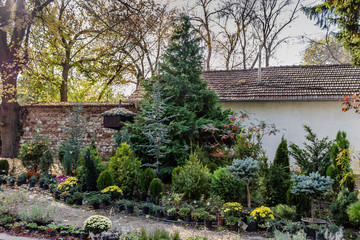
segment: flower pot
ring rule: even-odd
[[[163,218],[164,216],[164,215],[163,211],[157,211],[157,218]]]
[[[23,185],[23,181],[18,181],[17,184],[17,186],[22,186]]]
[[[43,186],[43,190],[45,190],[49,189],[49,185],[45,184]]]
[[[45,183],[39,182],[39,188],[43,188],[44,184]]]
[[[176,215],[171,215],[169,216],[168,214],[167,219],[167,220],[171,220],[174,221],[176,217],[174,216]]]
[[[314,219],[314,221],[312,221],[309,219],[302,219],[301,221],[304,223],[305,227],[305,231],[307,235],[307,237],[317,238],[316,237],[316,230],[308,227],[307,226],[311,224],[316,224],[320,225],[322,224],[326,224],[326,221],[325,221],[321,219]]]
[[[5,225],[4,228],[6,230],[10,230],[11,228],[11,226]]]
[[[55,194],[54,192],[54,199],[58,200],[62,199],[61,198],[60,194],[56,192]]]
[[[98,203],[94,203],[92,205],[94,210],[95,209],[99,209],[100,208],[100,204]]]
[[[257,224],[255,222],[251,222],[249,223],[248,224],[246,230],[246,231],[251,232],[255,232],[257,229]]]
[[[143,207],[142,210],[142,214],[148,215],[149,213],[150,208],[148,207]]]
[[[35,186],[35,182],[29,182],[29,187],[34,187]]]
[[[77,199],[76,201],[76,205],[80,206],[81,204],[82,206],[83,199]]]
[[[13,230],[15,233],[20,233],[22,230],[22,226],[16,226],[18,227],[14,227]]]
[[[48,233],[50,236],[51,237],[55,237],[57,233],[57,231],[55,230],[50,230],[52,231],[48,231]]]
[[[14,182],[9,182],[9,186],[14,186]]]
[[[223,226],[224,224],[224,218],[222,216],[218,216],[218,224],[219,226]]]
[[[87,233],[80,233],[80,239],[84,240],[88,239],[89,234]]]
[[[72,233],[72,235],[71,233],[72,237],[77,238],[79,238],[80,234],[81,233]]]
[[[134,206],[127,206],[126,208],[127,210],[128,215],[129,214],[134,213]]]
[[[191,222],[192,221],[192,217],[191,214],[189,214],[185,216],[184,219],[185,222]]]
[[[205,220],[204,223],[205,227],[209,230],[212,229],[212,221],[210,220]]]
[[[121,204],[119,204],[118,207],[118,211],[120,212],[124,210],[125,210],[125,206]]]
[[[60,233],[61,236],[68,236],[68,233]]]
[[[319,240],[325,240],[324,234],[316,232],[316,238],[314,239]]]
[[[229,225],[229,230],[232,231],[238,232],[238,223],[236,223],[232,225]]]

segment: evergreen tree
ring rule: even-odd
[[[163,153],[167,153],[165,157],[159,161],[162,163],[160,171],[171,173],[173,167],[183,163],[188,157],[191,147],[202,140],[205,136],[205,131],[200,127],[211,122],[216,123],[226,120],[226,116],[216,104],[217,100],[216,93],[208,88],[206,82],[201,78],[202,68],[202,55],[200,46],[200,38],[195,37],[196,31],[192,28],[189,17],[182,15],[180,23],[174,26],[174,32],[172,36],[167,50],[162,59],[157,75],[154,79],[144,82],[144,86],[147,91],[145,98],[144,104],[151,102],[150,96],[156,92],[156,88],[154,82],[159,81],[161,88],[162,98],[165,102],[163,119],[172,116],[174,117],[161,123],[168,126],[167,136],[170,142],[164,143]],[[145,147],[140,146],[150,145],[144,129],[147,123],[142,116],[138,116],[134,124],[130,126],[133,133],[131,140],[133,144],[138,146],[135,150],[142,159],[149,159]]]
[[[289,175],[290,173],[290,169],[289,156],[287,144],[286,138],[285,140],[283,135],[280,143],[277,149],[273,163],[275,165],[280,165],[284,167],[288,173]],[[290,178],[290,175],[289,176]]]
[[[308,16],[312,19],[313,18],[316,20],[318,25],[323,28],[327,28],[331,25],[335,25],[339,31],[335,35],[336,39],[341,42],[342,46],[349,52],[352,59],[352,63],[358,66],[360,65],[360,30],[359,25],[360,15],[359,0],[349,0],[345,1],[339,0],[325,0],[320,4],[312,7],[304,8],[303,9]]]
[[[99,174],[96,168],[96,166],[94,160],[91,155],[91,151],[89,147],[86,152],[84,161],[85,171],[85,180],[83,184],[87,185],[86,186],[87,191],[96,191],[97,189],[97,181]]]

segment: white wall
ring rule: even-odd
[[[346,132],[351,145],[356,151],[360,151],[360,115],[353,111],[343,112],[339,101],[324,101],[310,102],[306,101],[300,102],[289,102],[223,102],[219,104],[225,109],[230,108],[235,111],[241,110],[245,110],[250,113],[254,113],[253,117],[257,119],[266,121],[268,123],[274,123],[280,131],[276,136],[265,136],[263,140],[263,146],[266,151],[269,161],[273,160],[277,148],[283,134],[287,140],[300,146],[305,142],[305,133],[303,125],[309,125],[319,138],[326,137],[330,139],[335,139],[337,131],[341,130]],[[355,167],[354,160],[352,166]]]

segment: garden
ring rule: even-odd
[[[254,119],[247,112],[234,112],[218,108],[216,95],[201,79],[201,58],[199,41],[192,29],[188,18],[184,16],[175,29],[157,76],[143,82],[146,93],[139,113],[132,122],[127,123],[114,137],[115,147],[112,155],[103,160],[98,154],[95,139],[88,146],[84,146],[85,120],[81,118],[81,104],[69,116],[71,124],[63,127],[69,138],[59,142],[57,151],[52,151],[46,136],[42,134],[40,125],[32,141],[21,144],[18,160],[0,160],[1,181],[3,193],[0,197],[0,225],[2,230],[12,234],[25,232],[29,235],[60,239],[236,239],[256,237],[282,239],[359,239],[358,229],[360,225],[360,202],[357,197],[354,172],[351,167],[352,151],[345,132],[339,131],[335,139],[319,138],[310,126],[304,126],[306,142],[302,145],[289,144],[283,136],[274,159],[268,159],[262,147],[263,136],[279,133],[275,126]],[[75,212],[81,209],[87,212],[86,219],[75,225],[65,224],[66,216],[59,219],[62,209]],[[141,228],[136,219],[144,219],[162,223],[162,226],[177,225],[177,231],[170,232],[165,229],[157,229],[150,231]],[[127,222],[137,227],[129,231],[125,231],[115,216],[127,217]],[[34,202],[45,195],[53,204],[42,205]],[[192,236],[182,235],[187,228],[196,233]],[[290,156],[294,159],[296,167],[290,166]],[[206,230],[208,235],[203,235],[202,229]],[[21,162],[21,169],[15,162]]]

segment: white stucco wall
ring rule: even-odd
[[[276,150],[281,140],[283,134],[288,141],[302,146],[302,143],[305,142],[305,133],[303,125],[309,125],[319,138],[326,137],[330,139],[335,139],[337,131],[341,130],[346,132],[351,145],[356,151],[360,151],[360,114],[357,114],[353,111],[343,112],[339,101],[323,101],[311,102],[307,101],[299,102],[294,102],[289,101],[285,102],[224,102],[220,103],[223,109],[230,108],[235,111],[241,110],[245,110],[250,113],[254,113],[253,118],[266,121],[268,123],[274,123],[280,131],[276,136],[265,136],[263,140],[263,145],[270,162],[274,158]],[[354,160],[352,166],[355,167]]]

